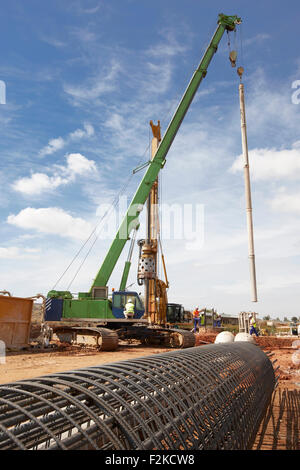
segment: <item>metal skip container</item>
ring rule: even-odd
[[[29,342],[31,321],[33,304],[33,299],[29,299],[9,296],[0,295],[0,341],[5,343],[6,348],[19,348],[28,346]]]

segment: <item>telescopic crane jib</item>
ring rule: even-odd
[[[220,13],[218,21],[218,26],[208,47],[185,92],[153,158],[139,186],[110,248],[93,282],[90,292],[96,287],[101,286],[106,286],[112,273],[116,263],[132,230],[137,226],[139,214],[148,198],[149,192],[159,173],[166,163],[166,156],[176,135],[203,78],[206,76],[208,67],[217,49],[225,30],[234,31],[237,24],[241,24],[241,19],[236,16],[227,16]]]

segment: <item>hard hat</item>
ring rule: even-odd
[[[200,308],[197,306],[196,309],[197,310]]]
[[[134,302],[130,299],[129,298],[128,303],[132,303]]]

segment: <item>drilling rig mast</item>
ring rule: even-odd
[[[139,240],[140,252],[138,275],[138,281],[139,285],[145,284],[145,317],[151,325],[161,325],[166,323],[167,301],[167,289],[169,286],[166,274],[164,259],[161,247],[160,238],[159,213],[159,182],[157,177],[151,188],[147,201],[146,230],[146,240]],[[156,126],[150,121],[153,135],[151,145],[151,160],[153,160],[159,146],[161,139],[161,135],[160,120]],[[159,246],[161,252],[165,278],[165,282],[158,278],[158,258]]]

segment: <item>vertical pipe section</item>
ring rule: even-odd
[[[244,172],[245,188],[246,210],[248,237],[249,262],[250,264],[250,273],[252,296],[252,301],[257,303],[257,291],[256,278],[255,259],[254,244],[253,231],[252,208],[251,197],[250,178],[249,169],[248,148],[247,137],[246,120],[245,109],[244,90],[244,86],[241,82],[239,85],[240,113],[241,117],[241,124],[242,146],[244,161]]]
[[[150,193],[149,198],[150,203],[148,208],[149,214],[150,230],[149,232],[150,236],[149,243],[152,247],[155,267],[155,279],[149,279],[149,315],[151,319],[151,323],[157,324],[161,324],[162,322],[158,315],[156,301],[156,290],[157,268],[157,220],[158,200],[157,196],[158,192],[158,176],[152,186]],[[153,160],[159,146],[160,139],[157,135],[153,135],[151,146],[151,160]],[[159,136],[160,138],[160,124],[158,121]],[[152,130],[155,128],[152,124]]]

